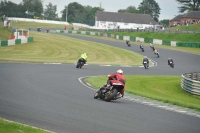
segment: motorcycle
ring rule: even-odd
[[[148,69],[148,65],[147,61],[144,61],[143,64],[145,69]]]
[[[116,80],[112,80],[110,84],[110,87],[108,88],[105,87],[101,87],[94,95],[94,99],[98,99],[99,98],[108,102],[110,102],[112,100],[116,100],[122,97],[117,97],[124,88],[123,84]]]
[[[170,67],[174,68],[174,63],[170,61],[169,63]]]
[[[82,59],[79,59],[77,63],[76,68],[82,68],[82,67],[84,64],[84,59],[80,58]]]
[[[143,51],[141,52],[144,52],[144,47],[143,46],[139,48]]]
[[[160,57],[159,54],[159,52],[154,53],[156,54],[158,58]]]
[[[131,41],[126,41],[127,46],[130,47],[131,47],[130,42]]]
[[[155,50],[155,47],[154,46],[150,46],[153,51]]]

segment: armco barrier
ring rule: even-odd
[[[135,37],[131,36],[125,36],[113,34],[101,32],[95,32],[96,37],[97,36],[111,37],[116,39],[119,40],[124,40],[126,38],[130,38],[130,41],[137,42],[143,42],[157,44],[171,46],[178,46],[189,47],[193,47],[200,48],[200,43],[183,42],[179,42],[166,40],[163,40],[148,38]],[[76,34],[84,34],[89,35],[93,35],[95,34],[91,34],[91,32],[87,31],[77,31],[76,30]],[[63,32],[59,30],[54,30],[56,31],[50,31],[53,33],[63,33]],[[75,32],[74,32],[70,30],[68,31],[64,31],[64,33],[75,33]]]
[[[0,46],[9,46],[21,44],[31,42],[33,42],[33,37],[29,37],[27,38],[19,39],[5,40],[0,41]]]
[[[186,73],[182,75],[181,83],[181,87],[186,91],[193,94],[200,95],[200,72],[194,72],[192,73]]]

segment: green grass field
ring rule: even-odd
[[[18,123],[13,122],[9,122],[4,120],[0,118],[0,133],[50,133],[50,132],[42,130],[43,129],[37,129],[30,126],[26,126]]]
[[[186,42],[200,42],[200,33],[193,34],[185,33],[184,34],[178,33],[174,34],[173,32],[173,34],[167,33],[149,32],[113,32],[109,31],[111,32],[106,32],[109,33],[118,35],[127,36],[141,37],[146,38],[158,39],[165,40],[173,41]]]
[[[4,28],[0,27],[0,40],[6,40],[10,39],[10,38],[12,34],[12,29],[10,28]]]
[[[51,62],[58,63],[56,62],[63,63],[76,63],[81,53],[87,52],[88,56],[88,64],[103,64],[122,65],[120,64],[137,66],[141,65],[142,56],[131,51],[98,43],[81,40],[70,38],[65,36],[36,32],[31,32],[31,34],[30,35],[34,37],[34,42],[25,44],[10,46],[12,47],[0,47],[0,61],[3,62],[29,62],[42,63],[46,62],[51,63]]]
[[[24,29],[29,29],[30,25],[32,29],[33,28],[41,27],[43,29],[50,28],[48,29],[55,28],[60,28],[64,29],[65,24],[64,26],[64,24],[52,24],[46,23],[32,22],[18,21],[12,21],[11,23],[11,27],[15,28]],[[66,24],[67,28],[71,28],[73,26],[69,25],[67,25]]]
[[[200,96],[193,95],[184,91],[180,86],[181,76],[151,76],[129,75],[125,75],[127,81],[126,82],[126,92],[141,96],[168,103],[176,105],[193,109],[200,111]],[[99,76],[95,77],[90,77],[85,79],[86,83],[87,82],[96,88],[98,88],[105,84],[106,80],[107,82],[107,77],[105,76]]]
[[[189,24],[188,26],[184,25],[183,26],[179,26],[167,28],[164,30],[177,30],[178,29],[186,31],[200,31],[200,24]]]

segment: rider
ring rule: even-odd
[[[150,43],[150,47],[154,46],[152,45],[154,44]]]
[[[174,63],[172,59],[170,58],[168,58],[168,65],[170,65],[170,62]]]
[[[86,52],[82,54],[81,55],[78,62],[80,62],[82,59],[84,64],[87,62],[87,56]]]
[[[126,43],[127,45],[130,44],[130,40],[126,40]]]
[[[154,51],[154,53],[155,55],[158,51],[156,48]]]
[[[144,47],[141,43],[140,45],[140,49],[142,49]]]
[[[147,57],[148,56],[144,56],[143,61],[143,65],[146,60],[147,63],[148,68],[149,66],[149,61]]]
[[[118,92],[117,98],[123,97],[124,95],[125,87],[126,79],[124,75],[123,76],[123,72],[120,68],[118,71],[117,69],[117,72],[113,74],[109,75],[108,76],[108,80],[106,86],[105,84],[105,88],[110,88],[110,83],[111,85],[113,81],[117,82],[116,81],[122,84],[123,84],[123,89],[119,94]]]

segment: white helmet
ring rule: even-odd
[[[123,72],[120,68],[118,71],[117,69],[117,73],[122,74],[123,74]]]

